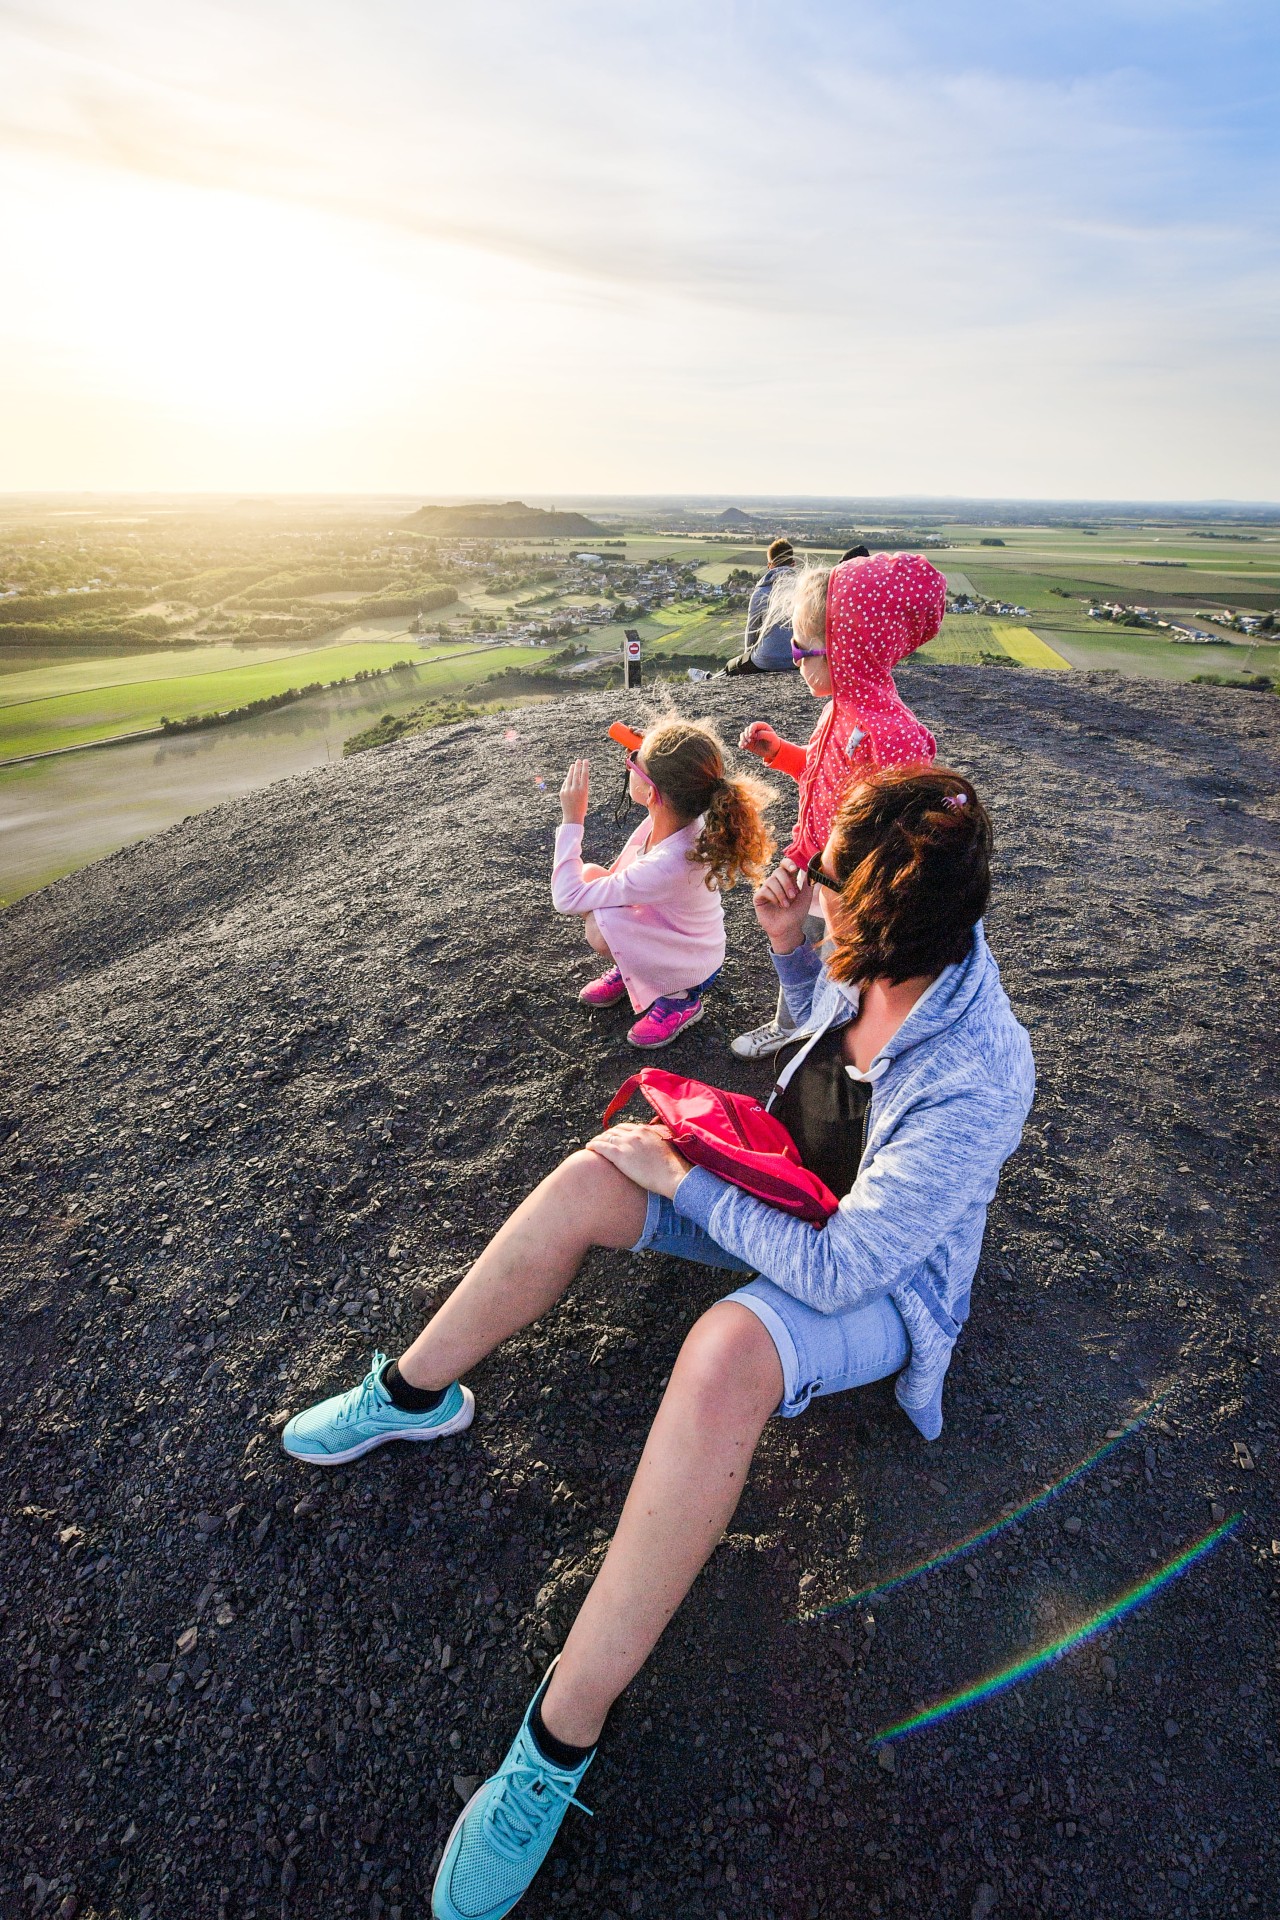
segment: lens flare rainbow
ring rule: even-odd
[[[1164,1400],[1163,1394],[1146,1403],[1113,1438],[1107,1440],[1048,1487],[996,1520],[974,1531],[930,1558],[920,1561],[880,1582],[868,1585],[849,1595],[798,1617],[805,1624],[829,1617],[850,1606],[886,1595],[932,1571],[943,1567],[1019,1522],[1058,1496],[1117,1449],[1152,1418]]]
[[[1136,1583],[1081,1624],[1045,1647],[1014,1660],[991,1675],[924,1708],[872,1736],[872,1745],[878,1745],[923,1729],[1002,1692],[1064,1656],[1135,1611],[1208,1554],[1235,1531],[1243,1516],[1237,1512],[1209,1531],[1145,1579]]]

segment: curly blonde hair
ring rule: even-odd
[[[704,867],[707,887],[727,892],[742,879],[754,886],[764,877],[775,843],[764,813],[778,797],[776,790],[753,775],[726,775],[723,744],[708,723],[674,717],[663,720],[646,732],[640,751],[641,764],[665,801],[687,822],[703,815],[704,825],[687,859]]]

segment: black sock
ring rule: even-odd
[[[404,1380],[396,1361],[392,1360],[382,1370],[381,1383],[394,1406],[403,1411],[414,1413],[421,1413],[433,1410],[441,1403],[448,1389],[434,1390],[419,1389]]]
[[[563,1770],[572,1771],[580,1767],[595,1750],[595,1743],[586,1747],[577,1747],[560,1740],[548,1731],[542,1717],[540,1698],[530,1719],[530,1731],[536,1746],[545,1759]]]

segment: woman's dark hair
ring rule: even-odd
[[[947,768],[923,766],[891,769],[875,775],[847,792],[834,820],[830,845],[832,874],[843,886],[833,921],[834,954],[827,964],[830,977],[852,985],[878,978],[894,983],[941,970],[968,957],[974,929],[990,899],[991,821],[969,780]]]

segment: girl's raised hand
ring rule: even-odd
[[[565,824],[584,824],[589,803],[589,758],[580,758],[572,761],[566,773],[560,792],[562,819]]]
[[[607,1160],[643,1190],[671,1198],[691,1167],[672,1145],[667,1128],[654,1124],[621,1123],[587,1142],[587,1149]]]
[[[781,738],[767,722],[759,721],[748,725],[741,735],[739,742],[740,750],[749,752],[764,760],[777,751]]]

